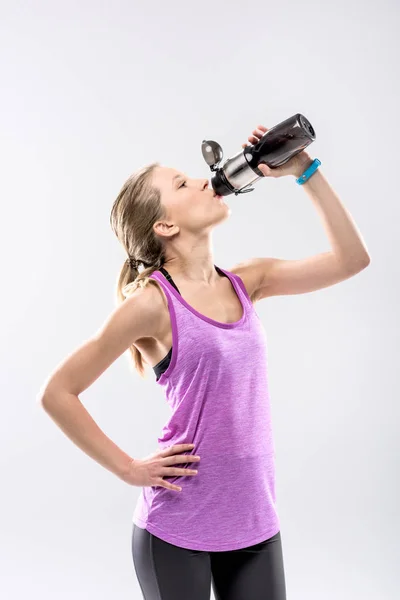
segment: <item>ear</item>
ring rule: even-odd
[[[179,226],[173,223],[164,220],[160,220],[153,224],[153,229],[156,234],[157,235],[164,238],[168,238],[173,236],[177,234],[180,230]]]

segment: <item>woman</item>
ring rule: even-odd
[[[154,163],[128,178],[112,207],[111,226],[128,254],[120,274],[117,289],[119,305],[96,335],[65,360],[50,377],[40,395],[41,404],[73,442],[94,459],[129,484],[142,487],[133,518],[132,551],[135,570],[145,599],[208,600],[212,584],[216,600],[284,600],[286,596],[280,526],[275,497],[275,454],[270,415],[265,331],[254,308],[255,302],[273,295],[306,293],[326,287],[353,276],[369,264],[369,254],[351,218],[319,169],[302,186],[318,210],[333,250],[301,260],[285,260],[267,257],[247,260],[226,271],[212,263],[211,231],[231,214],[228,205],[209,188],[207,180],[192,179],[175,170]],[[173,412],[158,439],[159,449],[144,459],[131,459],[100,430],[78,398],[122,353],[129,349],[138,372],[144,376],[144,362],[152,366],[157,384],[161,386]],[[301,176],[313,160],[303,151],[280,168],[259,167],[266,177]],[[247,139],[255,144],[268,128],[259,125]],[[138,264],[145,266],[139,274]]]

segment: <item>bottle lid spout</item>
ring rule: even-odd
[[[203,140],[201,150],[202,148],[202,154],[204,159],[208,165],[211,169],[221,162],[223,158],[223,152],[222,148],[218,142],[211,140]]]

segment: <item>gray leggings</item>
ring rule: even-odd
[[[209,551],[191,550],[173,545],[159,538],[146,530],[132,524],[132,553],[135,571],[140,585],[144,600],[210,600],[211,583],[216,600],[286,600],[286,591],[282,548],[280,532],[268,539],[252,546],[237,550],[225,551]]]

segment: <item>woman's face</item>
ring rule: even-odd
[[[216,196],[207,179],[192,179],[176,169],[158,166],[153,174],[153,183],[161,192],[161,201],[166,209],[167,215],[166,220],[169,226],[169,231],[174,226],[191,233],[199,233],[224,220],[230,215],[230,208],[220,197]]]

